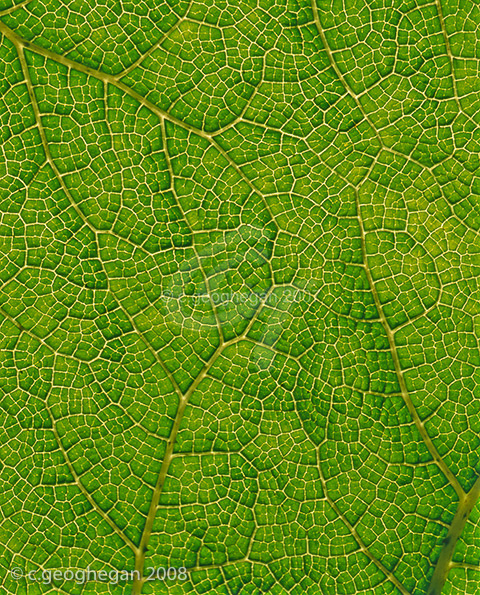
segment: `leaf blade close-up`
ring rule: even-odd
[[[478,534],[480,484],[479,301],[480,246],[479,105],[480,9],[474,1],[242,2],[86,3],[30,0],[0,3],[1,222],[0,305],[0,482],[1,591],[7,594],[216,595],[476,595],[480,577]]]

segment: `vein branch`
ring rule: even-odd
[[[440,595],[450,570],[457,565],[452,563],[452,559],[457,542],[462,533],[466,523],[476,503],[480,497],[480,475],[470,491],[461,498],[457,511],[452,522],[438,559],[427,593],[427,595]]]
[[[465,496],[465,492],[454,474],[440,455],[431,438],[413,403],[407,386],[395,340],[395,334],[392,330],[386,318],[372,274],[368,263],[368,259],[365,242],[365,233],[358,194],[358,190],[355,190],[358,218],[360,227],[362,256],[364,264],[364,268],[381,324],[386,334],[395,369],[397,380],[400,387],[402,398],[413,420],[415,425],[434,461],[445,476],[455,491],[460,500]]]
[[[46,398],[45,404],[52,427],[53,434],[68,468],[74,479],[76,485],[92,507],[101,517],[114,531],[131,550],[136,554],[137,548],[127,535],[120,529],[107,513],[104,512],[98,505],[92,496],[84,486],[79,475],[77,473],[67,451],[64,447],[56,426],[56,422]]]
[[[82,483],[81,478],[77,473],[62,442],[57,430],[55,420],[46,399],[45,401],[46,409],[50,419],[54,436],[68,468],[78,488],[98,515],[103,519],[134,553],[137,551],[137,547],[102,508],[98,504]],[[45,347],[56,356],[56,352],[41,338],[37,336],[26,328],[2,308],[0,306],[0,314],[20,331],[20,334],[25,333],[25,334]]]
[[[320,453],[319,447],[317,450],[317,466],[319,471],[320,479],[325,496],[326,499],[331,507],[347,528],[365,556],[368,557],[395,586],[399,590],[402,595],[410,595],[410,593],[395,576],[392,572],[387,569],[370,551],[361,538],[356,529],[348,520],[328,494],[326,482],[321,468]]]
[[[4,10],[0,11],[0,17],[5,16],[12,13],[17,10],[26,6],[32,2],[34,0],[25,0],[21,2],[12,6],[11,7]]]
[[[178,196],[175,187],[174,173],[168,148],[168,141],[165,123],[165,119],[161,118],[161,128],[162,140],[170,181],[170,187],[178,207],[187,226],[192,236],[192,248],[195,254],[201,274],[207,290],[211,307],[214,315],[221,344],[224,342],[224,335],[217,307],[211,296],[211,289],[208,277],[203,268],[200,256],[197,251],[193,229],[190,225],[184,209]]]
[[[205,365],[180,400],[177,411],[167,443],[166,450],[155,486],[135,559],[135,577],[132,588],[132,595],[140,595],[145,579],[143,574],[146,556],[160,499],[171,463],[174,457],[174,449],[180,426],[184,416],[186,408],[191,397],[200,384],[205,378],[211,368],[227,347],[243,340],[248,334],[264,305],[269,298],[273,290],[273,285],[258,305],[257,309],[244,330],[240,335],[224,343],[221,343],[210,359]]]

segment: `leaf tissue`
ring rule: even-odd
[[[25,0],[0,0],[0,561],[0,593],[10,595],[477,595],[480,591],[480,74],[480,6],[476,0]]]

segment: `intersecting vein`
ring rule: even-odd
[[[76,204],[71,195],[51,156],[45,133],[41,122],[41,118],[25,58],[23,51],[23,47],[14,41],[16,47],[31,101],[42,142],[46,158],[61,185],[64,192],[78,215],[81,217],[82,221],[90,227],[83,213]],[[61,442],[53,424],[55,436],[61,449],[70,470],[82,492],[95,509],[117,533],[121,536],[124,541],[132,550],[137,556],[138,548],[133,543],[118,527],[106,513],[97,505],[95,501],[84,487],[76,473]],[[119,304],[120,307],[127,317],[131,325],[140,336],[146,345],[153,353],[156,359],[160,364],[169,378],[180,399],[182,394],[173,376],[164,363],[138,328],[135,322],[128,312]],[[17,326],[20,330],[26,331],[1,308],[0,313],[2,314]],[[36,339],[50,348],[47,343],[35,336]],[[97,230],[93,230],[97,238]]]
[[[80,478],[76,472],[63,445],[56,429],[55,420],[50,410],[46,399],[45,401],[48,414],[52,424],[52,430],[58,445],[71,474],[74,479],[75,483],[95,511],[122,539],[130,548],[135,554],[137,547],[133,543],[116,524],[107,513],[105,513],[92,497],[83,485]],[[27,330],[13,318],[2,308],[0,308],[0,314],[21,331],[51,350],[50,346],[41,339]]]
[[[160,499],[172,460],[177,437],[186,408],[191,397],[200,384],[207,376],[210,369],[227,347],[242,340],[247,335],[262,309],[272,290],[270,290],[260,304],[241,335],[220,345],[210,359],[204,366],[183,396],[178,405],[177,411],[168,441],[164,456],[154,489],[151,501],[135,558],[135,568],[136,572],[131,595],[140,595],[145,579],[143,574],[146,556]]]
[[[415,424],[434,460],[455,490],[460,500],[460,504],[450,529],[448,541],[441,554],[434,576],[436,584],[440,584],[443,576],[452,567],[451,558],[454,547],[473,505],[480,493],[480,480],[477,481],[471,491],[466,494],[457,479],[437,452],[435,447],[417,413],[409,395],[394,337],[396,329],[392,331],[385,316],[373,278],[368,265],[365,244],[365,236],[357,190],[355,188],[358,218],[361,226],[363,263],[381,322],[388,339],[402,396]],[[46,156],[64,191],[72,202],[64,182],[50,155],[44,131],[41,126],[40,117],[26,63],[23,48],[29,49],[68,67],[85,73],[117,87],[159,116],[161,121],[163,139],[166,146],[165,120],[170,121],[187,130],[209,141],[224,157],[257,196],[261,197],[274,220],[263,195],[249,179],[218,142],[213,138],[219,131],[209,134],[172,116],[144,98],[119,80],[126,72],[117,77],[91,69],[24,40],[0,22],[0,32],[4,33],[16,45],[24,72],[43,144],[46,149]],[[175,440],[189,397],[207,375],[211,367],[227,346],[246,338],[247,330],[232,341],[224,342],[223,337],[220,346],[184,395],[178,388],[177,393],[181,399],[157,483],[141,541],[141,546],[136,552],[137,564],[143,572],[146,548],[148,544],[163,485],[173,454]],[[318,31],[323,40],[332,66],[348,93],[354,100],[377,137],[384,150],[397,155],[431,172],[433,168],[429,168],[409,156],[385,146],[377,130],[363,110],[357,95],[349,88],[328,47],[327,41],[320,24],[317,7],[313,1],[312,6]],[[452,74],[456,100],[460,108],[453,68],[453,57],[446,37],[447,51],[452,67]],[[434,0],[440,15],[441,26],[445,37],[446,31],[441,10],[440,0]],[[438,595],[441,589],[431,587],[428,595]],[[81,218],[88,225],[82,212],[73,202],[73,206]],[[140,593],[142,580],[134,588],[134,593]],[[392,582],[398,580],[391,573],[387,575]],[[170,172],[172,167],[165,147]],[[251,321],[256,318],[261,308],[260,306]],[[217,323],[219,325],[218,315],[215,311]],[[397,586],[403,594],[402,585]],[[173,173],[171,178],[173,187]],[[17,324],[17,328],[24,329]]]
[[[471,490],[460,498],[460,502],[453,520],[451,524],[435,567],[434,573],[427,591],[427,595],[440,595],[448,575],[452,567],[452,560],[456,545],[464,529],[466,523],[475,505],[480,497],[480,477],[478,477]]]
[[[323,490],[328,503],[347,528],[359,547],[363,554],[370,559],[391,583],[399,590],[402,595],[410,595],[410,593],[392,572],[387,569],[380,560],[373,555],[365,544],[355,528],[348,520],[328,494],[328,490],[321,466],[320,453],[320,447],[316,448],[317,461],[317,465]]]
[[[137,550],[137,547],[131,540],[116,524],[107,513],[104,512],[84,486],[71,461],[67,451],[64,446],[58,432],[55,419],[48,403],[48,395],[45,399],[45,404],[52,428],[53,434],[68,468],[75,481],[75,483],[83,495],[92,507],[109,525],[115,532],[135,554]]]
[[[473,564],[461,562],[462,563],[452,562],[450,564],[450,568],[453,569],[460,569],[471,570],[479,572],[480,570],[480,565]]]
[[[52,157],[41,120],[41,116],[28,69],[24,55],[23,46],[13,40],[21,65],[23,74],[34,113],[36,124],[41,140],[43,149],[45,153],[45,159],[52,169],[63,191],[77,214],[85,225],[95,232],[85,216],[72,197],[70,192],[63,179]],[[0,29],[1,31],[1,22]]]
[[[83,213],[74,200],[59,171],[52,157],[41,120],[41,116],[28,69],[22,47],[17,45],[18,54],[34,112],[38,130],[41,137],[43,148],[45,152],[46,159],[53,171],[70,203],[81,220],[92,230],[96,238],[98,247],[98,230],[92,227]],[[114,296],[119,306],[129,320],[132,326],[147,346],[152,352],[166,374],[178,395],[182,394],[172,374],[145,337],[138,328],[134,320],[128,312],[123,307]],[[109,279],[104,269],[107,280],[109,285]],[[110,288],[110,293],[113,293]]]
[[[177,118],[154,104],[122,82],[115,76],[85,66],[79,63],[33,43],[28,42],[9,28],[4,23],[0,22],[0,32],[12,41],[18,49],[20,53],[23,48],[27,49],[45,57],[53,60],[65,66],[111,84],[124,92],[161,118],[163,118],[176,124],[180,127],[193,133],[209,141],[216,149],[227,161],[232,168],[240,175],[245,182],[262,201],[273,221],[274,217],[269,206],[260,190],[255,186],[231,157],[212,135]]]
[[[469,114],[466,113],[462,107],[458,90],[455,74],[455,69],[454,58],[446,26],[441,3],[441,0],[435,0],[435,5],[439,20],[446,51],[449,62],[451,74],[452,85],[454,93],[454,99],[457,105],[459,112],[465,115],[469,121],[477,128],[478,125]]]
[[[19,9],[24,7],[34,1],[32,0],[24,0],[24,1],[14,5],[7,9],[0,11],[0,17],[8,15]]]
[[[347,94],[351,97],[362,114],[365,120],[371,128],[377,140],[384,151],[400,156],[409,161],[427,170],[431,171],[437,164],[431,167],[425,165],[408,154],[400,152],[393,148],[386,145],[373,122],[365,110],[357,94],[353,91],[343,75],[335,59],[331,50],[322,25],[320,19],[316,2],[318,0],[311,0],[311,5],[314,16],[315,24],[325,50],[332,68],[335,72],[343,86]],[[453,69],[453,60],[452,67]]]
[[[433,458],[448,480],[459,497],[463,497],[465,493],[458,480],[440,456],[414,406],[409,393],[401,366],[394,335],[385,316],[368,263],[365,242],[365,233],[358,193],[358,186],[355,191],[358,218],[361,231],[362,252],[364,267],[380,319],[386,333],[391,351],[398,380],[403,398],[419,432],[424,440]],[[351,96],[362,111],[366,120],[376,135],[379,142],[384,146],[373,124],[365,113],[357,97],[349,87],[333,57],[321,24],[315,0],[312,0],[312,8],[318,31],[332,66],[347,92]],[[399,153],[399,156],[409,159],[407,155]]]
[[[189,4],[183,16],[178,18],[177,22],[165,33],[161,36],[159,40],[154,44],[135,61],[115,77],[119,79],[126,76],[133,70],[138,66],[147,58],[157,49],[158,49],[171,33],[180,27],[182,23],[186,20],[188,14],[193,3],[193,0],[190,0]]]
[[[361,238],[362,252],[364,263],[364,268],[379,316],[382,326],[387,337],[394,365],[397,378],[401,391],[402,397],[413,420],[433,459],[455,491],[459,498],[463,498],[465,493],[458,480],[440,455],[431,438],[427,431],[424,423],[420,418],[410,396],[406,383],[397,348],[394,334],[385,316],[383,308],[368,263],[368,259],[365,242],[365,234],[361,212],[361,207],[358,198],[358,191],[355,190],[356,197],[358,217],[361,230]]]
[[[107,280],[107,287],[109,292],[112,296],[122,312],[125,314],[135,332],[140,338],[159,364],[166,375],[179,399],[182,397],[182,393],[178,384],[174,376],[159,355],[157,350],[153,346],[142,331],[140,329],[135,321],[134,317],[123,306],[112,288],[111,289],[110,279],[106,271],[102,260],[100,259],[102,268]],[[97,240],[97,246],[98,244],[98,238]]]
[[[199,255],[196,246],[195,239],[193,236],[193,232],[187,218],[180,200],[177,194],[175,187],[174,173],[168,148],[168,142],[164,117],[161,120],[161,132],[162,140],[170,181],[170,186],[172,193],[175,198],[176,203],[189,230],[193,237],[192,246],[208,295],[211,307],[214,315],[219,336],[220,344],[223,345],[225,339],[222,326],[220,320],[217,307],[213,300],[209,280],[205,272]]]

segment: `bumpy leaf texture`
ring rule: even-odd
[[[0,266],[1,412],[1,594],[167,595],[474,595],[480,591],[479,433],[480,111],[480,9],[475,0],[249,0],[135,1],[2,0],[0,8],[1,260]],[[69,575],[50,581],[15,577],[12,568],[26,572],[59,569],[136,570],[131,579],[76,581]],[[147,581],[149,568],[187,568],[165,580]]]

